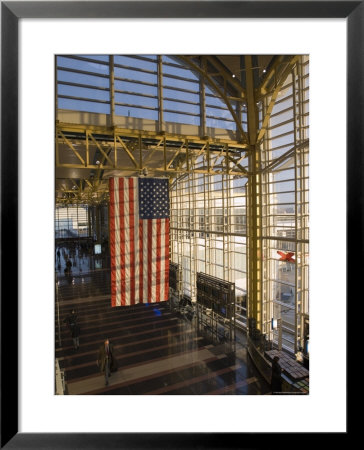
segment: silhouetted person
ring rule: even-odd
[[[68,269],[68,273],[72,272],[71,271],[72,265],[72,263],[70,259],[67,259],[66,264],[66,268]]]
[[[71,331],[71,334],[73,342],[74,348],[76,350],[78,350],[79,346],[79,342],[80,328],[78,324],[76,323],[75,323],[70,327]]]
[[[60,262],[60,258],[61,254],[59,248],[57,251],[57,261]]]
[[[113,344],[110,343],[109,339],[106,339],[103,344],[99,347],[99,351],[98,355],[97,364],[99,366],[101,373],[104,373],[105,379],[105,385],[109,385],[108,379],[111,375],[111,372],[117,370],[117,363],[114,357],[114,351]]]
[[[80,328],[77,322],[78,316],[75,310],[76,309],[73,309],[70,314],[68,314],[64,320],[64,323],[66,323],[70,331],[73,342],[74,348],[76,351],[79,347],[79,342]]]
[[[272,363],[271,387],[272,393],[273,394],[279,392],[281,392],[282,388],[282,381],[281,377],[282,369],[278,362],[280,357],[276,356],[275,356]]]
[[[77,322],[78,316],[75,309],[72,309],[71,313],[67,314],[66,318],[62,321],[65,323],[66,323],[69,329],[73,325]]]

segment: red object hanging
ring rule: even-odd
[[[281,261],[283,261],[295,263],[295,259],[293,259],[294,253],[294,252],[286,252],[277,251],[277,253],[282,257],[278,260]]]

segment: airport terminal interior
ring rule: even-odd
[[[55,395],[248,395],[309,394],[309,88],[309,59],[307,55],[95,55],[56,55],[55,60],[56,87],[55,112]]]

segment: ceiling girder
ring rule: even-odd
[[[298,56],[291,59],[283,72],[280,77],[273,92],[272,93],[271,97],[261,128],[258,133],[257,142],[261,141],[264,135],[267,130],[267,128],[272,111],[279,93],[284,83],[291,72],[294,65],[298,61]]]
[[[205,57],[209,63],[216,68],[216,69],[221,76],[235,89],[237,94],[235,98],[243,99],[247,98],[246,97],[246,93],[244,89],[240,83],[236,79],[232,77],[233,74],[218,60],[216,56],[210,55],[209,55]]]
[[[229,143],[223,140],[210,138],[203,139],[184,136],[146,132],[133,133],[129,130],[119,130],[113,127],[107,128],[103,127],[73,126],[69,124],[57,123],[57,143],[59,158],[56,162],[56,168],[93,170],[92,178],[80,177],[76,180],[74,175],[72,183],[77,186],[77,190],[73,189],[64,185],[58,188],[57,202],[94,201],[98,198],[104,199],[103,193],[108,189],[102,177],[105,176],[105,171],[115,172],[115,170],[134,176],[141,173],[144,167],[158,175],[166,175],[170,177],[174,177],[193,172],[201,174],[218,175],[222,174],[244,176],[247,170],[238,163],[246,156],[246,145],[233,141]],[[209,148],[208,167],[193,168],[193,160],[205,153]],[[75,161],[71,163],[62,160],[62,150],[70,148],[73,152],[77,152],[79,162]],[[226,156],[225,163],[217,165],[218,157]],[[120,150],[128,155],[128,159],[117,157]],[[89,153],[93,148],[95,152],[93,156],[93,162],[89,163]],[[133,153],[139,148],[140,158],[139,163]],[[75,142],[81,146],[77,151],[74,146]],[[148,166],[152,159],[154,165]],[[158,153],[158,158],[151,158]],[[63,148],[60,143],[67,146]],[[85,152],[87,157],[83,158]]]
[[[242,123],[239,120],[232,106],[228,97],[218,85],[210,74],[193,61],[193,57],[185,56],[180,56],[180,58],[196,72],[196,71],[202,74],[206,78],[210,85],[218,94],[225,103],[229,110],[232,116],[241,135],[243,142],[248,142],[247,136],[245,132],[242,127]]]

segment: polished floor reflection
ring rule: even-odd
[[[127,307],[112,308],[108,288],[108,270],[100,269],[82,273],[73,273],[70,277],[61,272],[57,278],[57,287],[59,301],[56,305],[56,357],[65,373],[66,387],[66,394],[75,395],[222,395],[270,394],[270,388],[256,369],[246,351],[243,334],[239,336],[238,342],[213,342],[208,334],[198,333],[194,321],[187,320],[171,310],[168,302]],[[107,387],[96,363],[98,348],[107,336],[113,344],[118,364],[118,371],[112,374]],[[74,307],[77,311],[81,331],[79,349],[74,351],[70,333],[63,320]]]

